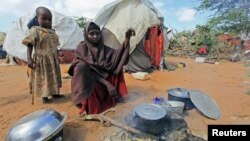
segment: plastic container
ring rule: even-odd
[[[185,103],[180,101],[173,101],[167,100],[169,101],[166,101],[160,105],[163,107],[163,108],[172,113],[176,113],[181,115],[183,112],[184,107]]]
[[[132,76],[136,79],[141,80],[145,80],[149,79],[149,74],[146,72],[135,72],[137,73],[132,73]]]

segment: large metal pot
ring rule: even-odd
[[[166,110],[159,105],[155,104],[147,103],[143,104],[141,104],[135,107],[133,111],[134,116],[133,117],[133,127],[147,133],[155,135],[159,135],[161,133],[165,131],[167,122],[168,114]]]
[[[50,109],[47,109],[43,110],[37,111],[26,116],[21,119],[12,126],[9,130],[7,134],[6,139],[8,141],[40,141],[49,140],[58,141],[62,140],[63,136],[63,132],[62,131],[64,123],[66,119],[66,114],[61,114],[54,110]]]
[[[195,107],[191,100],[189,96],[189,91],[188,89],[180,88],[176,87],[178,88],[174,88],[167,90],[168,96],[168,100],[179,101],[183,102],[185,103],[184,108],[186,110],[190,110],[194,108]]]

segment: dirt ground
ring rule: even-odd
[[[158,96],[167,98],[166,90],[175,87],[180,87],[192,89],[198,89],[208,94],[219,106],[222,114],[221,118],[217,120],[208,119],[194,109],[187,112],[189,113],[184,118],[193,134],[207,139],[207,124],[250,124],[250,95],[246,92],[250,90],[249,67],[247,67],[242,63],[238,63],[222,62],[218,65],[212,64],[196,63],[191,59],[184,58],[168,57],[167,60],[173,62],[182,62],[186,63],[187,67],[178,69],[174,71],[157,71],[150,74],[150,79],[145,81],[136,80],[129,74],[124,74],[129,92],[128,97],[125,98],[125,102],[117,104],[116,108],[116,112],[106,115],[120,122],[124,123],[124,117],[137,105],[141,103],[150,102],[151,104],[153,97]],[[60,112],[67,113],[68,117],[64,127],[64,135],[66,141],[83,141],[81,140],[102,141],[106,137],[114,133],[116,128],[108,127],[102,127],[99,122],[93,121],[79,121],[78,110],[71,102],[70,97],[70,79],[63,79],[63,87],[61,91],[67,97],[55,101],[51,104],[43,105],[40,97],[35,97],[35,104],[31,106],[31,97],[28,93],[28,87],[26,71],[26,67],[22,66],[0,66],[0,138],[4,139],[6,133],[11,126],[22,117],[37,110],[48,108],[52,108]],[[63,74],[68,65],[62,65],[62,72]]]

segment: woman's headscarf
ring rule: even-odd
[[[92,65],[97,64],[101,64],[101,60],[102,61],[106,59],[106,55],[105,55],[106,53],[104,45],[102,38],[102,35],[101,38],[98,44],[97,45],[93,44],[89,41],[88,34],[89,31],[95,29],[101,30],[100,29],[100,27],[93,22],[89,22],[85,25],[84,30],[84,42],[85,46],[88,50],[89,55],[88,53],[87,57],[89,58],[84,58],[87,60],[85,60],[88,64]]]

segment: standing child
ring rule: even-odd
[[[42,95],[42,100],[44,104],[52,102],[52,100],[48,98],[52,95],[52,98],[60,98],[64,96],[59,94],[59,89],[62,85],[59,62],[57,52],[57,47],[59,44],[58,36],[56,35],[55,31],[51,29],[52,25],[52,14],[48,8],[42,7],[38,7],[36,10],[36,16],[39,26],[34,26],[30,29],[29,34],[26,38],[23,39],[22,43],[27,46],[27,54],[28,66],[31,70],[30,76],[29,89],[30,94],[38,94]]]

